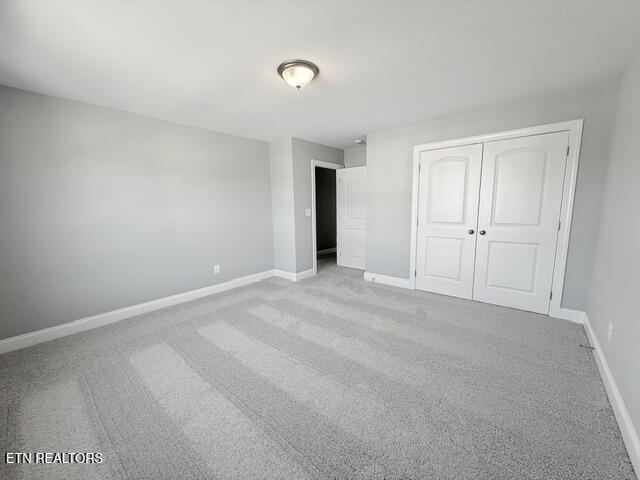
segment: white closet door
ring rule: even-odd
[[[483,158],[473,299],[480,301],[548,314],[562,197],[569,132],[559,132],[485,143]]]
[[[356,167],[336,170],[337,188],[337,265],[365,270],[366,206],[366,167]]]
[[[482,153],[483,147],[481,143],[467,146],[420,152],[420,156],[416,278],[416,288],[423,290],[465,298],[472,299],[476,234]]]

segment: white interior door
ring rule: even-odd
[[[365,270],[366,206],[366,167],[345,168],[336,171],[337,192],[337,265]]]
[[[569,133],[559,132],[485,143],[483,157],[473,298],[480,301],[548,314],[559,224]]]
[[[416,289],[471,299],[473,291],[474,263],[482,154],[483,144],[472,145],[421,152],[419,162],[419,197],[417,238]]]

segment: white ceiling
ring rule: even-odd
[[[270,0],[109,1],[105,0],[2,0],[0,4],[0,83],[29,90],[97,104],[218,131],[267,140],[290,135],[340,147],[353,146],[353,140],[369,132],[409,124],[512,99],[599,81],[620,72],[640,39],[640,1],[636,0]],[[276,68],[281,61],[298,57],[316,62],[321,71],[317,80],[298,93],[277,77]]]

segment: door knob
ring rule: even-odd
[[[481,235],[485,235],[486,233],[486,231],[484,230],[480,230],[479,233]]]
[[[472,229],[469,229],[468,232],[471,236],[472,235],[476,232]]]

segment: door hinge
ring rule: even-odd
[[[417,227],[419,224],[419,218],[417,218],[416,223]]]
[[[567,146],[566,156],[568,157],[570,153],[570,146]]]
[[[418,167],[419,173],[421,170],[421,165],[419,162]]]
[[[561,221],[559,221],[558,226],[558,231],[562,230],[561,229]]]
[[[417,277],[417,270],[414,270],[414,277]]]
[[[550,299],[551,301],[553,297],[553,293],[551,290],[550,295]]]

